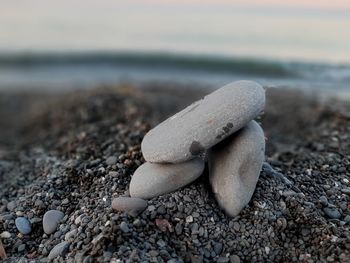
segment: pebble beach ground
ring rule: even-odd
[[[208,177],[202,176],[192,184],[174,193],[151,199],[145,211],[136,217],[111,210],[112,198],[128,194],[128,187],[132,174],[144,161],[140,149],[142,138],[150,128],[206,93],[202,90],[173,85],[167,89],[151,88],[142,91],[127,85],[114,88],[103,88],[41,98],[30,96],[26,100],[41,101],[30,108],[18,108],[16,102],[23,100],[23,95],[1,94],[0,119],[1,127],[9,127],[0,131],[0,239],[7,256],[6,262],[199,262],[350,262],[350,103],[335,101],[324,103],[297,91],[281,90],[268,90],[265,113],[259,121],[264,128],[267,141],[267,161],[270,165],[265,164],[252,199],[247,207],[235,218],[227,217],[218,207],[208,185]],[[50,210],[62,211],[64,216],[53,233],[48,234],[43,231],[43,215]],[[31,229],[29,234],[19,233],[16,218],[27,218]]]

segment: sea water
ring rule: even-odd
[[[324,6],[317,2],[307,5],[301,1],[280,2],[271,0],[263,3],[259,1],[194,1],[85,1],[81,0],[56,2],[40,0],[28,0],[25,5],[19,1],[5,1],[0,4],[0,89],[20,89],[41,88],[58,90],[77,88],[87,88],[99,85],[111,85],[127,81],[164,81],[189,82],[217,86],[239,79],[250,79],[255,80],[267,86],[283,86],[344,92],[350,91],[350,4],[339,5],[338,1],[333,1]]]

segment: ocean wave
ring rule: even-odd
[[[65,67],[83,66],[94,67],[108,67],[131,68],[159,70],[176,70],[190,72],[206,72],[212,74],[234,74],[236,75],[281,78],[315,80],[322,81],[349,82],[350,78],[350,65],[337,65],[296,62],[285,62],[260,59],[240,58],[209,56],[163,53],[149,53],[137,52],[129,53],[125,52],[121,53],[105,52],[79,52],[77,53],[24,53],[0,54],[0,68],[15,69],[48,69],[56,67],[64,68]]]
[[[283,63],[265,60],[229,58],[209,56],[201,56],[177,54],[153,53],[74,53],[44,54],[22,53],[23,54],[0,55],[0,67],[17,67],[26,68],[30,67],[51,66],[78,65],[107,65],[128,66],[145,67],[190,70],[206,71],[210,72],[250,74],[256,75],[275,76],[273,77],[281,76],[298,77],[298,73],[294,71]]]

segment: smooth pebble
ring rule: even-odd
[[[115,165],[117,161],[117,157],[113,156],[109,157],[106,159],[106,164],[110,166],[114,165],[114,163]]]
[[[331,219],[339,219],[341,218],[341,214],[338,209],[331,207],[327,207],[323,209],[324,213]]]
[[[69,247],[69,243],[65,241],[58,244],[54,247],[53,247],[48,256],[48,259],[51,260],[52,260],[60,256],[63,257],[68,251]]]
[[[32,230],[31,224],[29,220],[23,217],[19,217],[15,219],[15,224],[19,232],[25,235],[30,233]]]
[[[124,222],[121,222],[120,226],[119,226],[121,231],[125,233],[127,233],[131,230],[130,229],[127,224],[127,223],[123,221]]]
[[[233,217],[238,215],[243,208],[248,204],[254,192],[260,173],[264,159],[265,145],[265,140],[263,131],[259,125],[254,120],[244,128],[226,140],[212,148],[209,154],[209,177],[212,188],[216,198],[219,204],[227,214]]]
[[[5,231],[1,233],[0,236],[1,238],[6,239],[11,237],[11,233],[7,231]]]
[[[112,200],[112,208],[115,210],[125,212],[130,215],[135,217],[136,216],[146,209],[147,205],[147,201],[144,200],[140,198],[130,197],[119,197]]]
[[[230,258],[230,263],[240,263],[241,262],[240,258],[236,255],[231,255]]]
[[[148,199],[172,192],[190,183],[199,177],[202,173],[204,169],[204,161],[199,158],[197,158],[183,163],[173,164],[165,164],[145,163],[136,170],[130,182],[130,196],[139,198]]]
[[[15,209],[17,206],[16,201],[12,201],[7,204],[7,209],[10,211],[16,210]]]
[[[43,221],[43,228],[45,233],[47,234],[51,234],[55,232],[59,223],[63,218],[64,217],[64,213],[60,211],[56,210],[49,210],[44,214]]]
[[[74,229],[70,231],[65,234],[65,241],[71,241],[76,237],[78,233],[78,229]]]
[[[217,90],[179,112],[158,125],[146,134],[141,145],[143,155],[146,161],[157,163],[177,163],[186,161],[194,158],[194,157],[203,155],[205,151],[243,127],[253,119],[259,115],[263,109],[265,104],[265,90],[258,84],[251,81],[238,81],[229,84]]]
[[[17,249],[18,253],[21,253],[25,251],[26,247],[26,245],[24,244],[20,244],[22,245],[19,245]]]
[[[326,196],[322,196],[319,198],[319,202],[324,206],[328,206],[328,200]]]

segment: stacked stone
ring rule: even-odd
[[[147,133],[143,140],[141,145],[143,156],[147,162],[140,166],[135,172],[130,183],[129,191],[131,198],[148,199],[174,191],[196,180],[203,172],[207,160],[209,167],[209,180],[218,203],[229,216],[236,216],[248,203],[253,195],[264,159],[265,145],[263,130],[254,120],[263,110],[265,105],[265,90],[258,84],[251,81],[237,81],[229,84],[208,95],[201,100],[194,103],[158,125]]]

